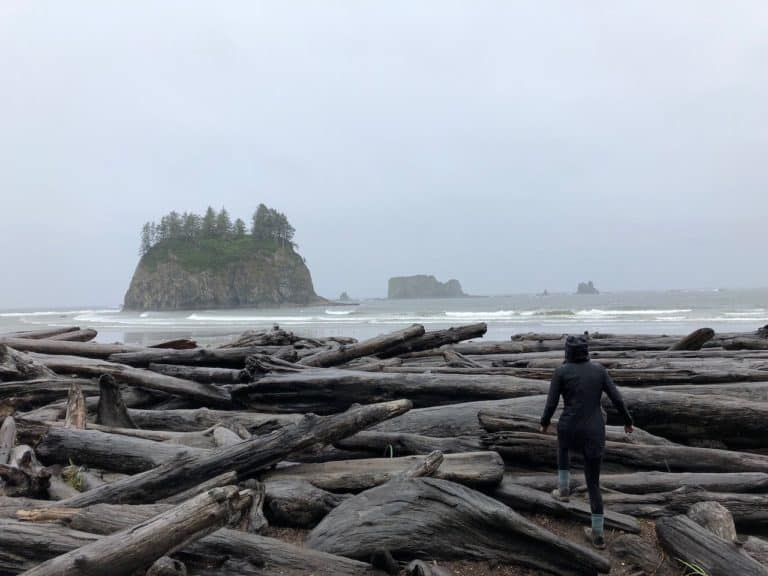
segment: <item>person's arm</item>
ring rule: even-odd
[[[633,428],[633,420],[625,404],[622,396],[615,384],[606,370],[604,370],[603,390],[605,391],[615,408],[623,419],[626,432],[631,432]]]
[[[559,398],[561,393],[561,377],[560,370],[556,370],[552,378],[544,411],[540,423],[542,431],[546,432],[559,402]]]

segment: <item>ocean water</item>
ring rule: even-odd
[[[205,344],[219,342],[251,328],[267,328],[276,324],[306,336],[348,336],[364,339],[416,323],[424,324],[428,330],[484,321],[488,324],[487,340],[508,340],[513,334],[525,332],[580,333],[586,330],[593,332],[661,334],[685,334],[697,328],[707,326],[719,332],[752,331],[768,323],[768,289],[756,290],[685,291],[605,293],[598,295],[552,294],[547,296],[525,295],[475,297],[456,299],[400,300],[369,299],[355,305],[268,309],[239,309],[160,312],[124,312],[117,306],[12,310],[0,310],[0,333],[12,331],[74,325],[93,328],[99,331],[98,341],[149,344],[165,339],[182,337],[193,338]]]

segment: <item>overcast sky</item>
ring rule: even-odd
[[[305,1],[0,1],[0,307],[120,304],[137,261],[140,226],[172,210],[202,212],[209,203],[247,219],[260,201],[285,212],[297,230],[296,239],[310,267],[318,294],[334,298],[344,289],[354,297],[384,296],[389,276],[422,273],[460,280],[469,293],[487,294],[574,289],[578,281],[590,279],[606,290],[768,286],[765,262],[768,207],[768,1],[638,1]]]

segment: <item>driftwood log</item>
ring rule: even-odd
[[[548,573],[566,575],[608,572],[610,565],[608,561],[590,550],[558,537],[532,523],[497,501],[473,490],[448,481],[432,478],[418,478],[389,482],[350,498],[331,511],[309,535],[307,545],[312,548],[353,558],[368,558],[379,550],[388,550],[398,559],[424,558],[435,559],[468,558],[523,564]]]
[[[445,330],[432,331],[426,332],[421,336],[410,340],[383,352],[379,353],[379,357],[384,358],[388,358],[425,350],[429,350],[439,348],[445,345],[455,344],[462,341],[482,337],[487,331],[487,326],[484,322],[476,324],[450,328]]]
[[[729,576],[736,575],[763,576],[768,575],[768,568],[760,564],[737,546],[735,543],[724,540],[684,515],[659,519],[656,523],[656,531],[662,545],[672,557],[680,559],[689,565],[701,568],[710,576]]]

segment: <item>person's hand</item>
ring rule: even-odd
[[[626,434],[632,434],[634,430],[633,426],[631,423],[630,425],[626,425],[624,426],[624,430]]]
[[[542,434],[547,434],[549,426],[540,425],[539,432]]]

